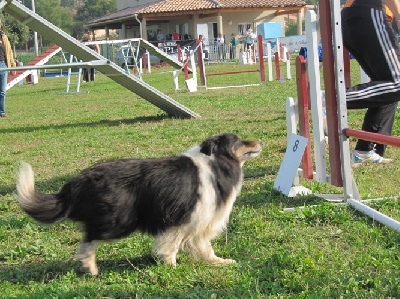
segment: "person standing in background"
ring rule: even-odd
[[[93,68],[84,68],[83,71],[83,81],[88,83],[90,78],[90,81],[94,81],[95,77],[95,69]],[[98,45],[99,44],[90,44],[86,46],[95,51],[99,54],[100,54],[100,49]],[[93,34],[90,30],[87,34],[87,42],[92,42],[93,40]],[[89,78],[89,74],[90,72],[90,76]]]
[[[217,39],[218,58],[218,59],[224,61],[226,58],[226,54],[224,38],[222,34],[223,33],[219,33]]]
[[[199,37],[199,42],[201,43],[202,49],[204,55],[204,59],[207,60],[208,60],[209,56],[209,53],[207,49],[206,48],[207,45],[206,44],[204,39],[204,35],[202,34],[200,34]]]
[[[179,40],[180,40],[180,34],[179,34],[175,31],[172,35],[172,40],[176,41]]]
[[[0,19],[0,68],[8,68],[16,66],[12,49],[7,35],[3,31],[3,27]],[[8,71],[1,71],[0,74],[0,117],[2,118],[6,117],[5,105],[6,93],[7,82],[8,76]],[[10,74],[15,75],[16,71],[11,71]]]
[[[236,57],[236,51],[237,41],[236,37],[234,33],[232,33],[230,43],[230,60],[234,60]]]
[[[252,30],[252,29],[249,28],[246,33],[245,40],[245,50],[249,50],[252,49],[253,43],[255,39],[255,35]]]
[[[157,41],[165,41],[166,37],[165,36],[162,32],[161,29],[158,29],[156,39],[157,37]]]

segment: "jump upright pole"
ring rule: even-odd
[[[334,61],[332,39],[332,27],[331,6],[329,0],[319,0],[320,26],[323,54],[323,69],[325,89],[326,112],[329,117],[327,117],[327,121],[329,145],[329,159],[331,167],[331,182],[334,186],[343,187],[340,161],[341,161],[340,153],[339,134],[338,130],[332,129],[338,127],[338,114],[336,94],[337,94],[335,83]]]

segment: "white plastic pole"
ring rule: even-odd
[[[150,55],[149,51],[146,50],[146,54],[147,64],[148,73],[151,73],[151,64]]]
[[[179,71],[173,71],[173,83],[174,81],[175,93],[178,89],[179,91],[179,86],[178,79]]]
[[[190,63],[192,71],[192,77],[194,82],[196,86],[196,89],[198,85],[197,80],[197,72],[195,62],[194,52],[192,49],[190,52]]]
[[[36,58],[39,54],[38,47],[38,38],[37,33],[38,32],[34,31],[34,42],[35,52]],[[35,12],[36,12],[35,8],[35,4],[34,0],[31,1],[32,7],[32,11]]]
[[[292,97],[288,97],[286,100],[286,116],[287,136],[287,142],[289,145],[289,140],[292,135],[293,134],[297,134],[298,115],[297,114],[297,105]]]
[[[374,220],[384,225],[389,227],[395,231],[400,232],[400,222],[392,218],[373,209],[359,201],[351,198],[347,200],[347,203],[351,205],[354,208],[364,214],[370,217]]]
[[[276,51],[278,54],[278,58],[281,59],[280,47],[280,43],[278,37],[276,40]]]
[[[287,76],[286,76],[288,80],[291,80],[292,78],[291,72],[290,59],[291,61],[290,56],[290,54],[286,47],[285,46],[286,51],[285,55],[287,60],[286,61],[286,70]]]
[[[268,67],[269,81],[273,81],[272,66],[272,53],[271,44],[269,43],[267,43],[268,62]]]
[[[55,69],[70,68],[87,67],[96,66],[100,66],[110,64],[109,60],[103,59],[105,60],[96,60],[84,62],[67,63],[57,64],[44,65],[18,66],[10,68],[0,68],[0,73],[1,71],[18,70],[28,70],[49,69]]]
[[[307,56],[307,67],[308,81],[313,83],[309,85],[309,91],[310,97],[314,138],[315,167],[316,171],[315,179],[320,182],[327,182],[326,164],[325,141],[323,127],[323,122],[324,114],[323,109],[320,76],[319,63],[317,51],[317,23],[315,11],[309,10],[311,11],[307,11],[305,27],[306,25],[307,49],[308,47]]]

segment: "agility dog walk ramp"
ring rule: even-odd
[[[57,54],[61,49],[58,45],[53,45],[44,52],[26,64],[26,66],[34,66],[43,65],[48,62],[50,58]],[[8,77],[7,90],[11,88],[19,82],[28,76],[32,74],[32,70],[18,70],[15,75],[9,75]]]
[[[141,97],[169,114],[185,118],[196,117],[200,116],[155,88],[137,78],[133,75],[126,74],[123,69],[118,66],[114,63],[107,60],[101,55],[96,52],[85,45],[26,7],[17,1],[11,0],[2,0],[0,3],[0,8],[13,17],[28,26],[33,30],[44,36],[59,46],[64,50],[69,52],[83,61],[96,61],[105,63],[92,63],[95,68],[116,82],[135,93]]]

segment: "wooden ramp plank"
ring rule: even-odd
[[[47,62],[48,62],[50,58],[57,54],[61,49],[58,45],[54,45],[50,47],[46,50],[46,51],[36,57],[25,65],[28,66],[32,66],[43,65]],[[32,70],[17,70],[15,74],[16,75],[9,75],[8,77],[6,91],[14,86],[19,82],[28,76],[32,74]]]

